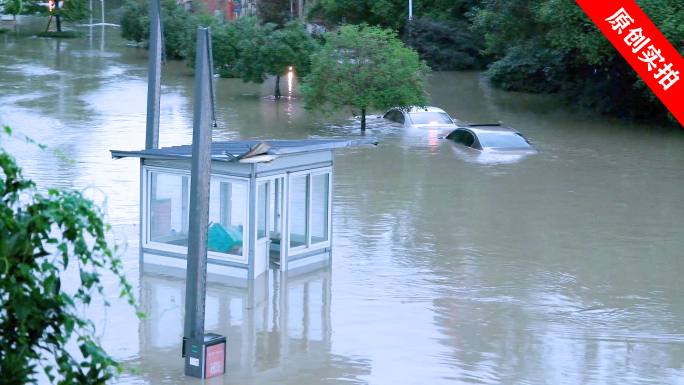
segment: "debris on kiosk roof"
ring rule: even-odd
[[[240,141],[226,141],[212,142],[211,157],[214,161],[250,163],[267,162],[285,154],[298,154],[346,147],[378,144],[378,138],[365,138],[363,139],[325,139],[291,140]],[[129,157],[152,159],[190,159],[192,155],[192,145],[183,145],[162,148],[136,151],[109,150],[114,159]]]

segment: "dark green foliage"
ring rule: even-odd
[[[200,4],[193,2],[194,8],[192,12],[186,11],[182,5],[177,4],[175,0],[162,0],[162,19],[165,47],[165,51],[168,58],[182,58],[186,56],[190,45],[195,43],[197,26],[208,27],[214,23],[215,19],[209,15]],[[121,26],[121,37],[140,43],[149,41],[149,22],[150,0],[127,0],[120,8],[115,11],[115,17]]]
[[[480,51],[483,47],[484,41],[481,36],[473,33],[469,28],[469,24],[464,21],[434,20],[429,18],[413,19],[407,26],[406,40],[408,45],[419,53],[421,59],[425,61],[433,70],[465,70],[481,68]]]
[[[308,18],[324,20],[328,24],[363,24],[376,25],[397,30],[403,30],[406,21],[408,17],[408,1],[382,0],[319,0],[312,5],[309,11]]]
[[[361,112],[361,129],[365,129],[365,109],[376,109],[383,110],[395,106],[426,105],[425,79],[429,69],[419,58],[416,52],[404,46],[393,31],[376,27],[347,25],[324,35],[325,43],[321,50],[312,55],[312,71],[302,81],[301,90],[308,109],[330,112],[348,106],[355,112]]]
[[[293,20],[294,16],[297,12],[298,1],[293,3],[292,14],[290,11],[290,0],[259,0],[257,3],[257,16],[265,23],[271,23],[276,24],[277,28],[281,28],[290,21]]]
[[[23,13],[24,1],[26,0],[0,0],[0,9],[2,9],[2,13],[12,15],[18,15]]]
[[[493,85],[510,90],[541,92],[558,92],[574,103],[596,112],[628,118],[655,120],[663,120],[668,117],[667,111],[623,58],[574,0],[515,0],[505,1],[487,0],[470,12],[475,31],[485,36],[485,53],[495,61],[484,74]],[[676,0],[640,0],[636,1],[670,42],[681,52],[684,48],[684,31],[681,27],[684,13],[684,4]]]
[[[253,18],[243,17],[229,22],[217,24],[212,27],[212,39],[213,57],[215,68],[215,72],[224,78],[230,78],[239,77],[236,67],[240,57],[239,52],[240,40],[246,36],[250,35],[256,27],[256,23]],[[191,44],[189,48],[188,58],[194,66],[195,54],[195,45]]]
[[[290,65],[301,79],[310,72],[311,64],[311,55],[319,49],[318,44],[314,38],[306,32],[304,25],[297,20],[286,24],[283,29],[275,29],[275,24],[256,25],[255,30],[246,31],[239,43],[239,60],[237,64],[237,71],[243,81],[261,83],[265,80],[267,75],[273,75],[279,78],[287,73]],[[278,82],[276,82],[275,96],[280,97]]]
[[[560,88],[559,80],[556,73],[563,70],[562,56],[558,52],[534,46],[533,41],[525,46],[513,47],[506,56],[490,65],[484,74],[493,86],[506,90],[532,92],[532,93],[557,92]]]
[[[254,42],[254,46],[261,47],[266,33],[258,18],[254,17],[241,17],[234,20],[223,23],[214,24],[211,29],[212,37],[213,59],[216,73],[225,78],[242,77],[240,70],[244,71],[244,68],[238,68],[242,59],[241,52],[249,49],[244,45],[248,42]],[[195,54],[195,41],[194,39],[187,45],[184,55],[187,59],[190,66],[194,68]],[[256,66],[260,63],[251,63]],[[246,81],[253,81],[251,78]]]
[[[64,384],[104,384],[123,370],[100,346],[93,322],[83,316],[83,311],[99,294],[107,307],[99,271],[110,270],[118,279],[122,288],[121,295],[136,307],[132,288],[123,275],[122,263],[116,254],[117,248],[111,249],[104,238],[110,227],[103,222],[103,213],[93,202],[83,197],[79,192],[50,189],[43,193],[38,192],[34,183],[24,178],[13,157],[0,148],[0,166],[3,170],[0,181],[0,381],[4,384],[23,384],[36,383],[35,374],[43,370],[53,383]],[[80,282],[74,295],[61,290],[61,275],[72,261],[71,269],[79,269]],[[66,349],[68,341],[78,347],[80,355]],[[9,127],[4,127],[3,132],[11,134]]]
[[[6,34],[11,33],[11,29],[5,28],[0,28],[0,35],[2,34]]]
[[[74,38],[87,36],[85,32],[77,31],[64,31],[60,32],[54,31],[48,31],[46,32],[42,32],[37,34],[38,37],[61,38]]]
[[[120,34],[124,39],[140,43],[149,39],[149,31],[150,23],[149,19],[150,1],[126,0],[120,8],[116,9],[113,14],[117,22],[120,26]]]

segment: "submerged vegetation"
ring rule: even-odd
[[[62,38],[74,38],[86,36],[86,33],[79,31],[63,31],[59,32],[55,31],[47,31],[36,34],[39,37]]]

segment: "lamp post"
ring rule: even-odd
[[[409,21],[412,20],[412,0],[409,0],[409,15],[408,17]]]

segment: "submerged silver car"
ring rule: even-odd
[[[434,129],[444,132],[452,130],[457,126],[447,113],[443,110],[439,108],[430,106],[424,107],[412,107],[405,109],[397,107],[391,109],[382,116],[384,118],[411,128]]]
[[[482,125],[471,125],[464,127],[460,127],[448,134],[445,138],[453,141],[467,147],[486,152],[502,154],[534,154],[538,152],[521,133],[514,129],[496,124],[484,124]]]

